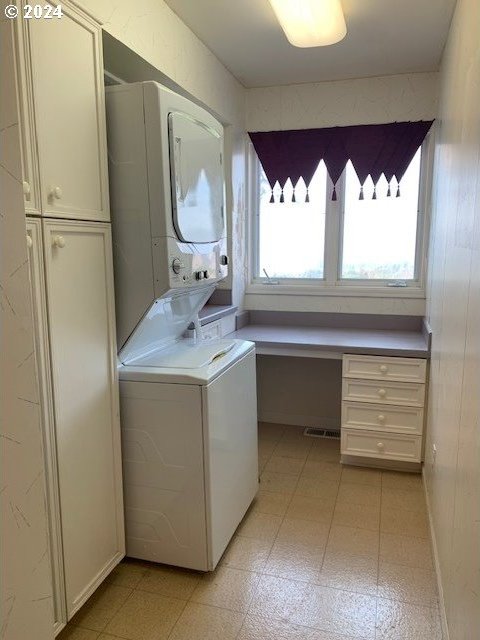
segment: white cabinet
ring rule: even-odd
[[[421,462],[427,361],[423,359],[345,354],[343,358],[341,454],[343,462],[365,464],[368,458],[368,464],[383,466],[383,461],[419,464]]]
[[[57,520],[59,547],[64,549],[60,563],[64,576],[64,600],[68,620],[74,614],[124,555],[124,529],[115,337],[111,238],[109,224],[52,220],[42,221],[44,265],[40,265],[40,221],[29,220],[29,227],[32,240],[30,255],[32,273],[40,274],[32,280],[33,295],[43,327],[37,326],[37,360],[43,363],[39,377],[47,383],[42,399],[48,409],[44,427],[49,436],[46,445],[47,470],[53,459],[53,484],[58,483],[55,492],[57,499],[49,506]],[[52,545],[52,555],[59,554],[60,550]],[[50,361],[42,355],[50,353]]]
[[[62,18],[21,20],[16,20],[17,70],[22,138],[22,160],[24,175],[25,206],[28,213],[64,218],[87,220],[109,221],[109,212],[106,134],[100,28],[80,11],[62,1]]]

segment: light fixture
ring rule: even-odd
[[[336,43],[344,38],[347,31],[343,12],[340,0],[269,0],[270,3],[287,38],[292,45],[304,48],[330,45]]]

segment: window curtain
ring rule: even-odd
[[[337,200],[336,185],[348,161],[352,162],[361,185],[359,198],[363,200],[363,186],[369,175],[374,183],[373,199],[376,199],[376,186],[383,173],[388,183],[387,196],[391,195],[390,183],[394,177],[397,183],[396,197],[400,196],[400,182],[413,157],[423,141],[431,126],[433,121],[417,121],[415,122],[399,122],[375,125],[365,125],[312,129],[259,132],[248,132],[272,190],[271,202],[274,202],[273,190],[277,182],[281,189],[280,202],[284,202],[283,190],[286,182],[290,177],[294,189],[292,200],[295,201],[295,187],[299,179],[303,178],[307,187],[306,201],[309,201],[308,187],[322,158],[333,184],[332,199]]]

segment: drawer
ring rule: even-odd
[[[344,455],[393,460],[417,462],[421,462],[422,436],[411,436],[381,432],[377,433],[373,432],[344,429],[342,426],[341,437],[341,453]]]
[[[380,381],[370,380],[360,380],[347,378],[343,378],[342,387],[342,399],[346,401],[367,402],[381,404],[424,407],[425,385],[420,383],[397,382],[389,380]]]
[[[390,380],[404,382],[417,382],[424,383],[426,378],[426,360],[422,359],[393,357],[353,355],[345,354],[343,357],[343,377],[361,379]]]
[[[389,405],[349,402],[342,402],[342,427],[363,430],[375,430],[387,432],[402,433],[422,434],[423,428],[423,409],[414,407],[405,407]]]

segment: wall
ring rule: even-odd
[[[102,25],[103,29],[127,46],[214,113],[226,125],[225,136],[225,156],[227,223],[229,227],[229,249],[231,256],[229,278],[220,287],[232,289],[233,303],[241,308],[245,286],[245,262],[244,249],[246,170],[245,104],[244,88],[210,51],[162,0],[73,0],[76,4]]]
[[[0,637],[4,640],[25,640],[33,637],[37,640],[53,639],[53,610],[48,555],[42,441],[34,355],[31,300],[29,294],[29,283],[19,141],[11,32],[11,23],[4,18],[4,2],[1,8],[1,57],[0,170],[1,206],[0,212],[1,262],[1,350],[2,356],[1,439],[2,473],[1,490],[2,554],[2,608]]]
[[[441,68],[440,127],[436,152],[433,197],[433,213],[428,296],[428,317],[433,330],[431,373],[425,473],[450,640],[472,639],[478,637],[480,626],[480,579],[479,575],[480,497],[479,393],[480,389],[480,57],[480,3],[476,0],[458,0]],[[438,449],[433,456],[433,443]]]

